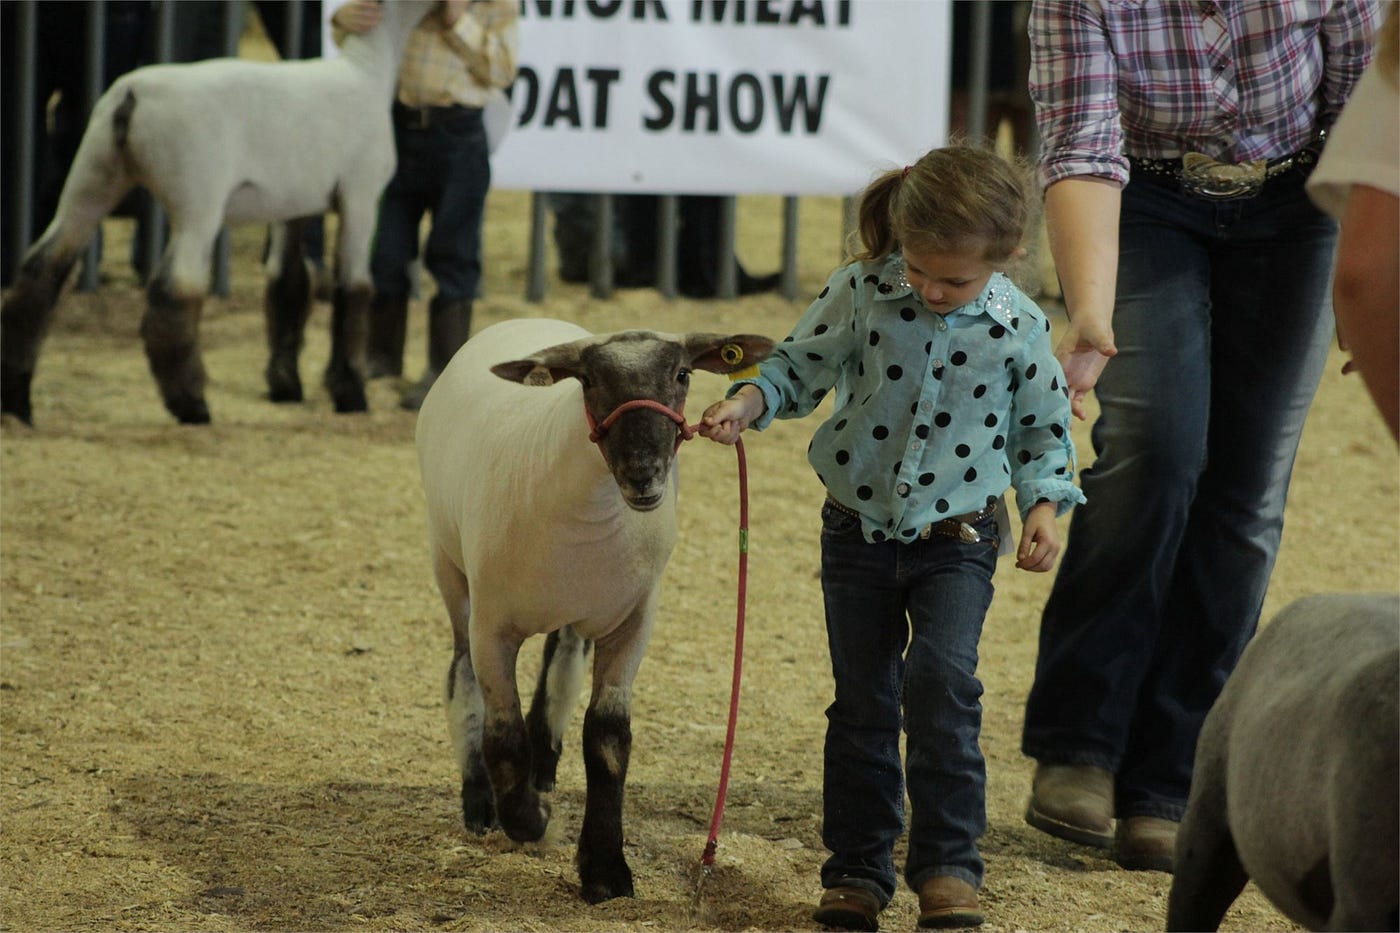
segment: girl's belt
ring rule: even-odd
[[[955,538],[965,543],[985,543],[997,547],[1000,542],[999,536],[995,534],[985,535],[977,531],[975,526],[996,513],[995,504],[981,510],[952,516],[929,524],[923,527],[917,537],[921,540],[926,540],[934,534]],[[844,505],[828,494],[826,501],[832,508],[858,519],[862,518],[861,513]]]

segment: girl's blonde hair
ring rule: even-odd
[[[979,250],[984,261],[1003,267],[1016,257],[1032,221],[1032,176],[1027,166],[1009,161],[990,150],[968,145],[954,145],[930,151],[911,166],[887,171],[875,178],[860,197],[851,253],[854,259],[866,261],[883,259],[896,249],[906,247],[916,253],[949,253]]]

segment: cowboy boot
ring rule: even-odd
[[[473,303],[468,299],[446,299],[438,295],[430,301],[428,327],[428,365],[421,379],[403,395],[400,403],[402,408],[415,411],[419,409],[433,383],[469,335]]]
[[[408,295],[384,295],[376,294],[370,309],[366,369],[366,379],[401,375],[408,308]]]

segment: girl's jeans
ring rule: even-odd
[[[914,889],[934,875],[950,875],[980,887],[984,866],[975,843],[985,830],[985,764],[979,745],[982,685],[975,675],[981,626],[992,596],[996,548],[985,543],[969,544],[937,534],[909,544],[865,542],[855,518],[827,505],[823,510],[822,579],[836,699],[829,707],[824,759],[823,841],[831,853],[822,870],[822,886],[855,885],[875,892],[886,905],[897,888],[892,849],[903,830],[906,775],[911,813],[905,880]],[[907,764],[901,769],[900,726],[907,732]],[[995,534],[995,519],[990,517],[977,527],[982,534]]]
[[[1045,764],[1090,764],[1116,773],[1117,815],[1180,819],[1188,796],[1195,745],[1204,717],[1254,631],[1279,545],[1290,475],[1303,424],[1327,357],[1333,328],[1329,302],[1335,224],[1311,206],[1299,180],[1269,184],[1254,199],[1201,201],[1147,180],[1129,182],[1123,193],[1117,299],[1113,324],[1118,354],[1109,361],[1096,387],[1101,414],[1091,433],[1097,459],[1080,479],[1088,502],[1075,510],[1061,567],[1043,613],[1036,675],[1026,709],[1022,751]]]

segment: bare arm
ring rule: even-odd
[[[1073,416],[1085,419],[1083,400],[1094,387],[1108,359],[1116,353],[1112,328],[1118,256],[1118,228],[1122,189],[1112,180],[1089,176],[1074,176],[1055,183],[1046,190],[1046,220],[1051,250],[1061,283],[1070,326],[1055,351],[1068,379]]]
[[[1342,222],[1336,262],[1333,299],[1339,334],[1344,347],[1351,351],[1355,370],[1359,370],[1368,390],[1394,437],[1400,441],[1400,248],[1400,201],[1392,194],[1366,185],[1353,185]]]

